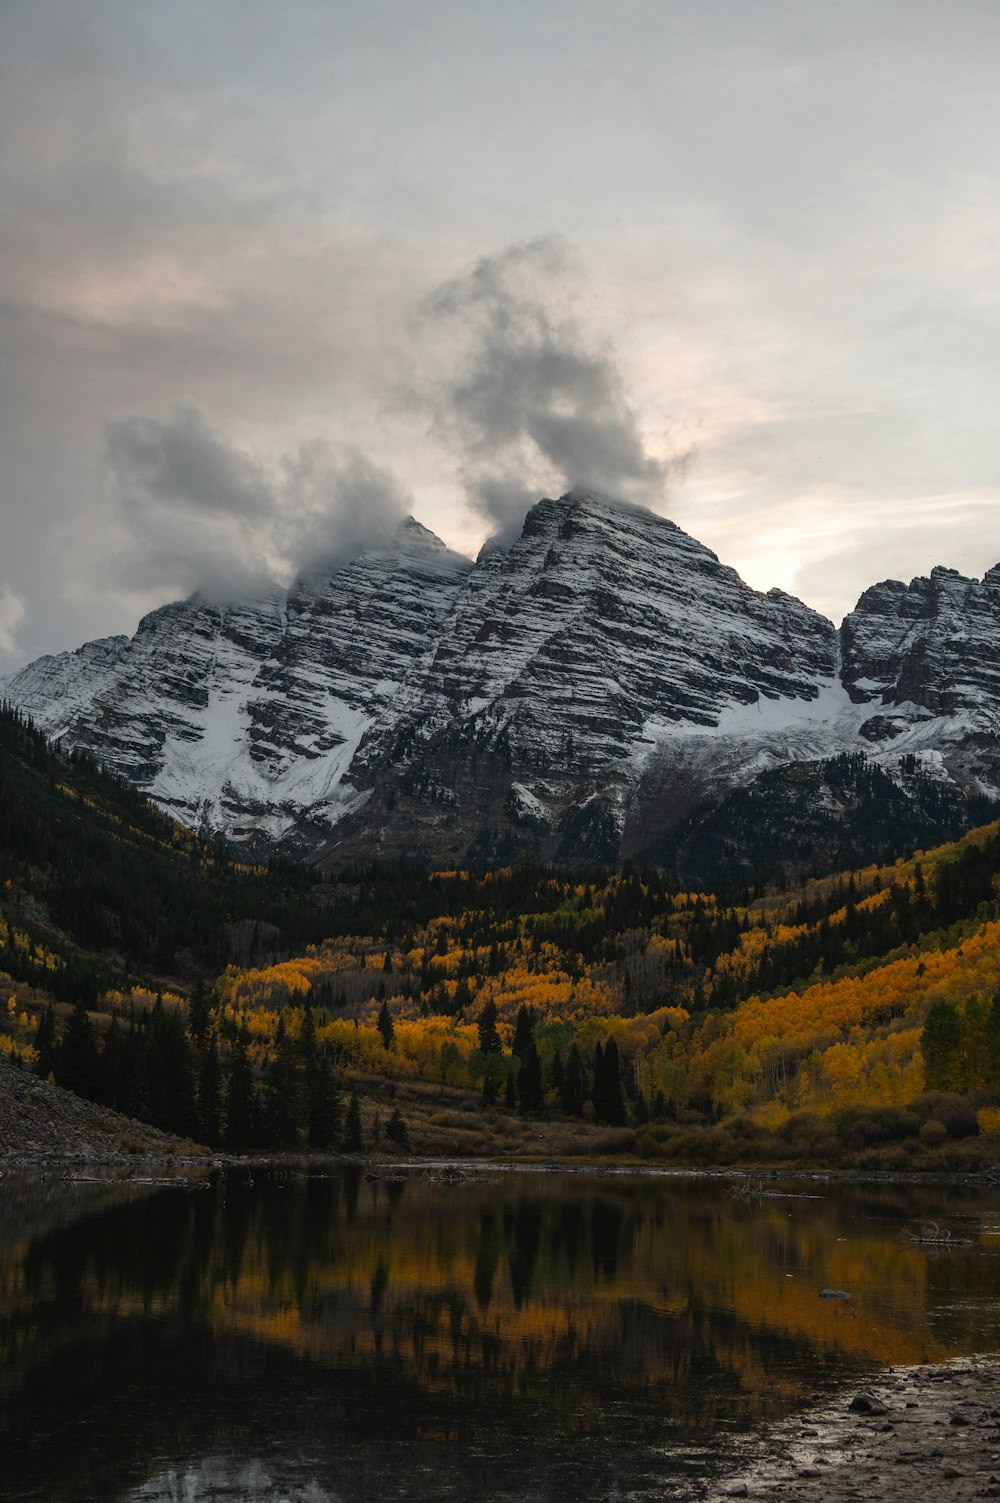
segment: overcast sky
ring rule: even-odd
[[[945,563],[977,575],[1000,559],[1000,89],[1000,9],[995,0],[544,0],[0,0],[0,669],[96,635],[133,630],[141,611],[199,586],[223,594],[345,556],[408,510],[467,553],[493,531],[510,534],[529,501],[568,483],[593,484],[654,505],[711,546],[757,587],[786,587],[839,621],[868,583]]]

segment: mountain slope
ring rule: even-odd
[[[704,546],[661,517],[584,491],[534,505],[509,551],[488,544],[473,566],[411,520],[390,548],[368,552],[332,575],[306,580],[256,603],[220,608],[195,599],[151,613],[132,639],[115,638],[30,665],[6,683],[5,692],[64,746],[85,746],[179,819],[260,852],[286,847],[328,862],[413,855],[444,865],[532,858],[609,861],[654,848],[703,808],[778,768],[861,753],[894,784],[915,843],[927,843],[987,815],[1000,784],[1000,565],[980,583],[939,568],[926,580],[884,582],[867,591],[841,629],[782,591],[755,592]],[[916,797],[928,778],[941,783],[941,799]],[[752,866],[751,849],[733,857]]]
[[[85,748],[184,823],[260,849],[273,847],[304,812],[330,824],[341,811],[340,783],[363,733],[386,708],[396,688],[426,647],[471,565],[411,519],[400,527],[394,547],[372,550],[332,575],[298,580],[288,592],[244,604],[218,607],[196,598],[161,608],[144,617],[133,639],[115,638],[31,664],[3,687],[8,698],[65,748]]]
[[[308,869],[291,865],[252,868],[236,863],[225,848],[191,833],[78,752],[68,756],[49,747],[42,735],[8,708],[0,707],[0,971],[18,981],[46,989],[61,1001],[91,1004],[101,991],[139,977],[153,983],[166,976],[193,983],[231,960],[244,960],[323,937],[331,925],[327,894]]]

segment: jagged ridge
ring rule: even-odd
[[[868,590],[841,629],[783,591],[755,592],[696,539],[648,511],[579,491],[537,503],[508,552],[488,544],[474,565],[410,519],[390,546],[367,552],[345,567],[255,602],[219,608],[196,598],[152,612],[131,639],[113,638],[31,664],[5,685],[9,697],[67,745],[85,745],[177,817],[258,849],[295,845],[326,860],[419,853],[441,862],[532,855],[610,859],[649,847],[694,809],[776,767],[862,750],[906,791],[901,756],[950,786],[956,801],[995,797],[1000,787],[1000,565],[979,583],[942,568],[908,586],[892,580]]]

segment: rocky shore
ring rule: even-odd
[[[805,1411],[766,1432],[740,1471],[715,1487],[711,1503],[727,1499],[819,1501],[833,1503],[972,1503],[1000,1496],[1000,1361],[975,1357],[940,1366],[890,1368],[869,1385],[832,1402],[816,1397]]]
[[[205,1153],[193,1144],[72,1094],[0,1059],[0,1169],[27,1167],[39,1160],[60,1157],[86,1162],[134,1161],[136,1157],[170,1157]]]

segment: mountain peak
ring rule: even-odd
[[[313,850],[332,840],[345,858],[391,857],[407,851],[461,863],[471,850],[528,849],[545,858],[575,851],[610,860],[663,832],[697,802],[753,780],[765,768],[847,752],[891,758],[932,748],[944,775],[975,778],[979,793],[1000,785],[1000,636],[1000,564],[980,583],[941,569],[908,585],[890,580],[867,591],[841,630],[790,594],[755,591],[703,544],[654,511],[582,486],[534,504],[509,548],[487,541],[474,564],[410,515],[395,524],[382,543],[268,598],[220,609],[192,602],[163,607],[146,618],[136,635],[36,662],[7,681],[6,693],[48,732],[87,748],[179,818],[260,850],[297,842]],[[978,737],[975,761],[961,738]]]

